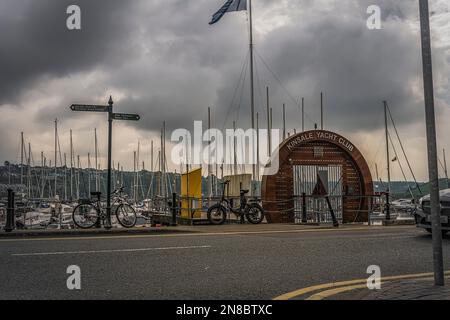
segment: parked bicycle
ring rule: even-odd
[[[230,212],[234,214],[239,218],[240,218],[242,223],[244,222],[244,217],[252,224],[260,224],[264,219],[265,214],[263,209],[257,202],[257,200],[250,200],[249,202],[246,195],[249,193],[249,190],[240,190],[240,205],[238,209],[233,208],[232,202],[228,199],[225,198],[225,188],[229,185],[230,181],[225,181],[223,184],[223,190],[221,200],[216,204],[209,208],[207,213],[208,219],[211,224],[218,225],[225,223],[227,217],[227,213]]]
[[[73,220],[76,226],[82,229],[88,229],[94,227],[100,222],[106,223],[107,219],[106,212],[101,203],[101,192],[91,192],[91,196],[97,198],[94,200],[86,200],[75,208],[73,212]],[[133,207],[127,203],[126,198],[122,196],[124,188],[122,186],[120,189],[113,191],[112,196],[113,194],[113,209],[115,206],[115,215],[119,224],[125,228],[133,228],[136,224],[137,218],[136,213]]]

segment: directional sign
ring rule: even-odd
[[[113,119],[116,120],[134,121],[138,121],[140,120],[140,116],[135,114],[128,114],[114,113],[113,115]]]
[[[108,112],[109,110],[109,106],[95,105],[73,105],[69,108],[73,111],[86,112]]]

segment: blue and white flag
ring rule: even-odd
[[[228,12],[240,11],[247,10],[247,0],[227,0],[227,2],[214,14],[210,23],[209,24],[211,25],[216,23]]]

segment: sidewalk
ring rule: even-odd
[[[113,229],[109,230],[101,229],[95,229],[83,230],[79,229],[61,230],[56,229],[52,230],[16,230],[7,234],[4,230],[0,230],[0,239],[5,238],[50,237],[94,236],[149,235],[153,235],[180,233],[215,233],[219,234],[228,233],[247,233],[270,232],[279,233],[298,232],[304,230],[334,230],[333,226],[324,224],[320,226],[314,225],[277,224],[262,224],[258,225],[242,224],[228,224],[230,225],[213,226],[209,225],[201,226],[189,226],[161,227],[138,227],[131,229]],[[362,225],[349,225],[342,226],[337,230],[349,230],[361,228],[367,228],[374,229],[383,227],[370,227]]]
[[[383,284],[381,290],[358,289],[330,297],[326,300],[446,300],[450,301],[450,278],[446,277],[447,284],[443,287],[438,287],[434,286],[434,281],[432,278],[408,280],[396,281],[390,282]]]

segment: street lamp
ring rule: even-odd
[[[426,119],[427,142],[429,175],[432,225],[433,258],[435,285],[440,286],[444,285],[443,251],[442,246],[441,217],[440,212],[439,175],[438,174],[438,158],[436,138],[436,126],[434,100],[433,75],[432,66],[431,39],[429,16],[429,11],[428,0],[419,0],[420,14],[421,36],[423,67],[424,91]]]

